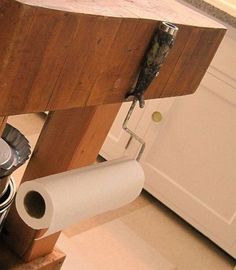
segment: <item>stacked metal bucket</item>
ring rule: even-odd
[[[0,138],[0,231],[1,231],[3,224],[13,200],[15,195],[16,189],[13,179],[11,175],[15,170],[24,164],[29,157],[31,152],[29,143],[27,139],[20,132],[20,131],[8,124],[7,124],[2,135],[2,138]]]

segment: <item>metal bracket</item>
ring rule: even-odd
[[[149,48],[146,54],[138,76],[137,82],[134,88],[127,94],[125,98],[128,99],[132,96],[133,101],[131,106],[124,121],[122,126],[125,131],[131,135],[130,141],[134,137],[141,145],[141,147],[137,157],[138,162],[139,161],[144,151],[145,147],[145,141],[127,127],[127,125],[135,108],[137,101],[139,101],[139,107],[144,108],[145,104],[144,97],[144,93],[148,88],[152,82],[158,75],[163,64],[170,50],[173,46],[178,31],[178,27],[168,22],[162,22],[154,35]]]
[[[137,101],[137,99],[134,99],[130,108],[123,123],[122,127],[126,132],[130,134],[130,142],[134,137],[141,145],[141,147],[137,157],[136,160],[139,161],[144,151],[145,147],[145,141],[130,129],[129,130],[128,126],[127,126],[133,112],[135,108]]]

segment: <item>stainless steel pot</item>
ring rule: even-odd
[[[7,186],[7,188],[5,192],[0,198],[0,232],[1,232],[4,222],[8,213],[10,209],[10,207],[12,203],[16,192],[16,188],[13,180],[11,177]]]
[[[10,176],[5,176],[7,177],[0,178],[0,198],[4,195],[7,190],[10,179]]]
[[[14,161],[14,157],[12,153],[11,147],[1,138],[0,139],[0,168],[4,170],[8,170],[12,165]],[[3,175],[0,174],[0,197],[6,192],[9,181],[9,176]]]
[[[2,135],[2,138],[0,138],[0,178],[11,175],[15,170],[24,164],[29,157],[31,152],[29,143],[28,141],[23,134],[20,133],[20,131],[8,124],[6,124],[5,128]]]
[[[29,157],[30,153],[30,146],[28,141],[21,132],[7,123],[0,140],[0,197],[3,196],[7,189],[10,177],[11,174],[18,168],[24,164]]]

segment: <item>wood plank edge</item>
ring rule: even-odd
[[[66,257],[66,255],[61,251],[57,248],[56,248],[49,254],[45,256],[42,256],[30,262],[24,262],[21,258],[11,251],[7,245],[0,238],[0,269],[17,270],[59,270],[61,267]]]

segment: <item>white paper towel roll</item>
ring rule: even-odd
[[[23,183],[19,189],[16,198],[16,207],[20,216],[27,225],[35,229],[47,229],[45,236],[59,231],[83,220],[104,212],[118,208],[131,202],[140,194],[144,184],[144,173],[140,164],[135,160],[124,160],[118,160],[110,161],[50,176]]]

